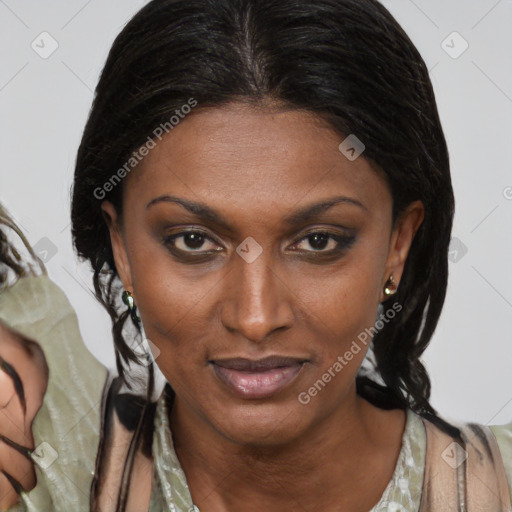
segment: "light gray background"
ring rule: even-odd
[[[433,404],[446,418],[492,424],[512,422],[512,56],[512,0],[387,0],[383,2],[417,45],[429,68],[450,153],[456,204],[453,250],[447,299],[442,318],[425,359],[433,384]],[[69,198],[75,155],[93,96],[93,91],[113,39],[134,13],[144,4],[145,0],[0,0],[0,124],[0,200],[6,205],[36,248],[49,250],[47,266],[51,277],[63,288],[77,311],[84,340],[94,355],[111,368],[114,364],[109,318],[92,296],[91,272],[77,262],[71,247],[69,216]],[[31,47],[32,41],[40,53],[51,50],[52,39],[40,33],[48,32],[59,47],[45,60]],[[459,56],[466,42],[470,46]]]

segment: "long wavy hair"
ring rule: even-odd
[[[376,0],[153,0],[143,7],[116,37],[101,75],[77,156],[72,199],[72,235],[77,254],[91,263],[96,296],[112,317],[117,369],[121,378],[125,377],[126,364],[137,360],[122,331],[129,315],[120,302],[121,285],[113,257],[109,233],[100,208],[102,198],[111,201],[121,217],[123,209],[123,186],[102,188],[154,132],[193,97],[200,107],[217,107],[234,101],[258,105],[270,99],[287,107],[315,113],[328,121],[341,136],[355,134],[366,146],[363,157],[377,164],[385,173],[393,198],[393,222],[413,200],[422,200],[426,215],[413,241],[396,297],[404,309],[372,338],[376,370],[383,384],[368,376],[357,376],[358,391],[383,408],[408,407],[458,438],[459,430],[441,419],[430,403],[431,383],[420,359],[434,333],[445,299],[448,275],[448,251],[454,211],[448,152],[427,67],[418,50],[391,14]],[[146,402],[150,402],[154,384],[153,368],[149,366]],[[390,301],[383,303],[383,314],[391,307]]]

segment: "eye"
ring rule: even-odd
[[[294,244],[292,250],[297,250],[307,252],[322,253],[329,254],[341,251],[350,247],[355,242],[355,236],[351,235],[351,236],[336,234],[325,231],[318,231],[314,232],[311,232]]]
[[[189,231],[185,231],[167,236],[163,240],[165,245],[170,248],[173,248],[182,253],[200,253],[202,254],[216,252],[223,249],[214,243],[212,239],[202,231],[191,230]]]

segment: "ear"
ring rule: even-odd
[[[123,284],[124,289],[133,293],[131,270],[120,220],[113,204],[108,201],[103,201],[101,205],[102,213],[109,230],[112,249],[115,263],[118,274]]]
[[[390,275],[393,275],[394,282],[398,285],[402,276],[403,271],[414,237],[424,218],[424,207],[422,202],[418,200],[411,203],[399,217],[396,221],[392,232],[382,285],[381,289],[383,289]],[[383,296],[381,300],[385,300]]]

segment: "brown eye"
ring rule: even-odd
[[[325,250],[330,244],[330,249],[335,248],[337,245],[336,241],[332,237],[327,234],[323,233],[317,233],[315,234],[309,235],[305,239],[314,250]]]
[[[309,252],[316,252],[329,254],[349,248],[355,242],[355,236],[347,236],[321,231],[310,233],[294,244],[294,250]]]
[[[170,246],[178,251],[186,253],[195,253],[193,252],[201,253],[217,251],[219,250],[219,246],[212,241],[204,232],[198,231],[185,231],[165,237],[164,242],[165,246]]]

